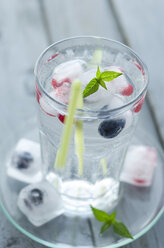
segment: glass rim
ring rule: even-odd
[[[72,40],[85,39],[94,39],[92,40],[98,39],[104,41],[111,42],[124,48],[129,52],[134,55],[135,58],[139,61],[142,66],[144,70],[145,82],[145,84],[140,93],[138,94],[132,99],[126,103],[119,107],[105,110],[99,109],[94,110],[86,109],[77,109],[77,114],[79,111],[79,114],[83,113],[90,114],[104,114],[104,116],[109,116],[109,114],[118,113],[119,111],[119,113],[124,109],[126,110],[139,101],[139,99],[143,96],[147,89],[149,81],[149,77],[148,70],[146,65],[135,52],[131,48],[120,42],[113,39],[109,39],[104,37],[94,36],[73,36],[75,37],[71,37],[64,39],[58,41],[53,43],[44,50],[43,51],[38,58],[35,64],[34,69],[34,73],[36,81],[36,82],[43,93],[53,102],[57,104],[62,107],[66,108],[69,106],[53,98],[45,89],[40,82],[37,76],[38,68],[39,68],[39,64],[41,60],[47,52],[48,51],[52,48],[64,42]]]

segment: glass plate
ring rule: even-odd
[[[33,129],[35,125],[31,125],[28,130],[34,130],[28,133],[24,128],[20,130],[19,138],[9,137],[4,144],[2,144],[0,152],[0,160],[1,164],[0,171],[0,181],[1,185],[0,192],[0,204],[4,213],[14,226],[30,238],[40,243],[49,247],[58,248],[71,247],[75,246],[80,247],[103,247],[114,248],[123,246],[133,241],[133,240],[120,237],[113,233],[112,229],[106,231],[103,235],[99,235],[100,228],[102,224],[93,218],[76,216],[74,217],[62,215],[40,227],[36,227],[32,225],[20,211],[17,206],[17,199],[19,192],[25,185],[11,178],[6,175],[6,159],[10,156],[10,152],[13,148],[18,140],[24,137],[36,141],[38,140],[38,131]],[[117,219],[125,223],[132,234],[135,240],[147,232],[158,220],[164,211],[164,160],[163,153],[159,146],[152,140],[142,133],[138,132],[141,135],[133,139],[133,144],[142,144],[152,146],[156,148],[158,153],[158,164],[156,168],[152,186],[143,188],[130,185],[131,184],[121,183],[124,190],[123,196],[120,201],[117,207]]]

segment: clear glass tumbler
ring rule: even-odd
[[[42,171],[44,176],[44,180],[48,180],[52,186],[56,188],[60,195],[66,211],[78,214],[85,214],[90,212],[90,205],[103,209],[111,209],[117,204],[120,194],[120,175],[123,165],[127,149],[135,129],[138,118],[146,93],[148,81],[147,69],[139,57],[128,47],[118,42],[104,38],[94,37],[74,37],[56,43],[47,48],[40,56],[35,66],[36,86],[36,96],[38,103],[38,114],[42,163]],[[118,78],[108,83],[109,86],[107,91],[101,87],[98,92],[84,99],[83,109],[78,109],[74,118],[74,123],[81,119],[83,126],[84,152],[82,157],[83,161],[83,168],[80,169],[79,161],[75,141],[75,130],[72,134],[67,157],[67,162],[63,168],[55,168],[54,165],[58,149],[60,145],[63,128],[69,100],[70,85],[75,78],[81,80],[84,88],[87,80],[95,77],[98,65],[101,71],[113,70],[123,73],[122,78]]]

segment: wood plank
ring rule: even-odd
[[[0,9],[1,13],[0,18],[0,90],[0,108],[1,116],[0,127],[1,133],[0,131],[1,147],[3,144],[3,140],[5,141],[7,137],[13,136],[15,139],[20,136],[20,129],[22,125],[27,127],[31,118],[36,119],[36,109],[34,95],[34,82],[33,69],[36,59],[40,53],[47,45],[47,40],[42,23],[41,15],[38,3],[37,1],[15,0],[11,0],[9,4],[6,0],[0,0]],[[44,247],[29,239],[18,231],[9,222],[0,210],[0,247],[13,247],[22,248],[20,247],[29,248],[29,247],[36,248],[42,248]],[[7,151],[8,147],[3,148]]]
[[[127,37],[130,44],[141,56],[145,63],[147,64],[150,76],[149,94],[150,94],[151,103],[154,114],[157,120],[158,125],[163,141],[164,146],[164,113],[163,109],[164,101],[163,92],[164,94],[163,71],[163,65],[164,51],[163,47],[164,39],[164,34],[163,30],[164,18],[163,12],[164,12],[164,0],[158,0],[155,2],[152,0],[143,0],[141,5],[140,1],[135,1],[127,0],[123,1],[119,0],[112,1],[114,8],[115,12],[119,19],[119,25],[121,30],[125,37]]]
[[[46,21],[48,25],[51,36],[51,43],[56,41],[62,39],[73,36],[88,35],[102,36],[107,37],[112,39],[116,39],[121,41],[121,36],[117,29],[117,26],[110,9],[106,0],[86,0],[80,1],[72,0],[66,1],[68,0],[54,0],[53,2],[50,0],[41,0],[45,10]]]
[[[6,132],[12,132],[17,129],[17,127],[27,119],[33,115],[36,115],[34,95],[34,82],[33,69],[36,59],[41,51],[47,46],[46,37],[42,35],[44,31],[43,30],[38,6],[36,1],[28,1],[12,0],[9,6],[7,5],[5,0],[1,0],[0,3],[1,12],[0,21],[1,32],[0,47],[0,51],[1,57],[0,62],[1,74],[0,72],[1,90],[1,107],[3,115],[2,122],[1,121],[2,128],[6,127]]]
[[[164,9],[164,2],[159,0],[156,4],[152,1],[148,1],[146,0],[142,1],[142,5],[139,1],[132,1],[128,0],[124,1],[116,0],[112,2],[113,10],[117,19],[119,29],[123,36],[126,43],[127,43],[140,54],[147,65],[149,70],[150,78],[149,93],[151,102],[150,102],[153,113],[155,116],[157,124],[157,128],[159,128],[159,135],[161,135],[164,142],[164,121],[163,108],[162,108],[164,100],[162,95],[164,91],[163,79],[162,74],[157,72],[162,71],[164,51],[163,50],[163,44],[164,34],[161,30],[161,23],[164,23],[163,11]],[[164,239],[162,234],[164,226],[164,215],[157,224],[145,235],[137,241],[126,247],[153,247],[162,248],[164,244]],[[146,127],[146,121],[144,125],[142,125]]]

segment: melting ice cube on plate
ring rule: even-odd
[[[124,164],[123,171],[122,171],[120,179],[125,182],[138,186],[150,186],[152,182],[155,167],[157,163],[157,153],[155,149],[156,148],[145,146],[139,145],[141,146],[130,146],[127,153]]]
[[[8,163],[7,168],[7,174],[11,177],[20,181],[27,183],[39,182],[42,178],[41,168],[40,151],[40,147],[39,143],[34,142],[26,139],[21,139],[17,144]]]
[[[64,212],[63,210],[62,203],[61,199],[58,193],[52,185],[45,181],[40,183],[28,185],[28,186],[22,189],[19,195],[17,204],[22,213],[26,216],[31,223],[36,226],[40,226],[48,222],[56,217],[60,215]]]

